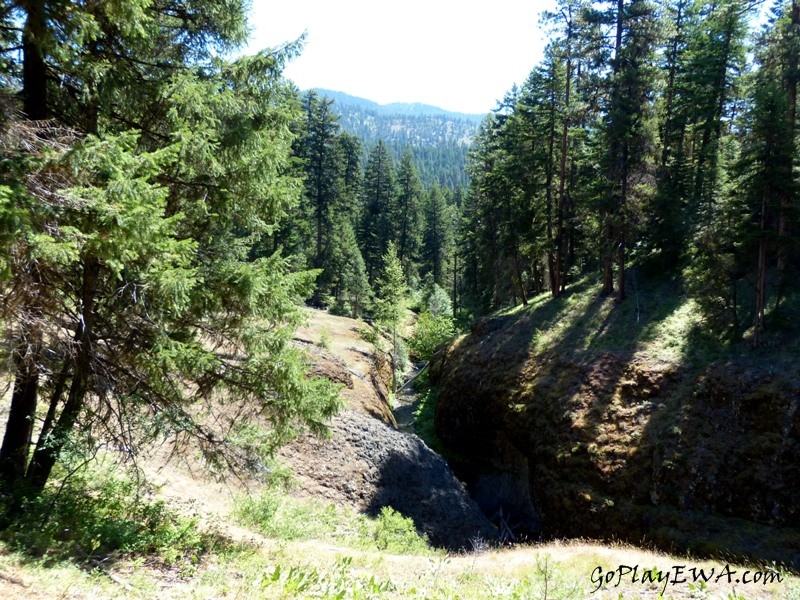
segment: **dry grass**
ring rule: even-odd
[[[80,569],[74,566],[46,567],[21,563],[16,556],[0,553],[0,592],[3,598],[283,598],[301,597],[348,598],[657,598],[663,590],[665,598],[800,598],[800,580],[789,576],[768,586],[735,584],[744,569],[735,565],[730,584],[726,576],[705,586],[681,584],[632,583],[629,577],[596,590],[591,574],[600,566],[605,573],[622,565],[639,566],[639,574],[654,567],[665,572],[685,564],[687,577],[691,567],[722,571],[724,563],[672,557],[622,545],[600,545],[589,542],[560,542],[452,556],[401,556],[333,547],[323,541],[286,543],[266,540],[258,548],[213,556],[193,570],[165,569],[140,560],[118,564],[113,571]]]

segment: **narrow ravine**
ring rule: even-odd
[[[420,400],[420,394],[415,390],[414,382],[427,365],[427,363],[415,364],[413,369],[408,375],[401,387],[396,392],[392,410],[399,430],[408,433],[415,434],[414,422],[415,418],[415,414],[419,406]]]

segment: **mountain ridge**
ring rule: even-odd
[[[381,104],[375,101],[343,92],[321,88],[311,88],[317,93],[334,101],[339,105],[355,106],[364,110],[373,111],[378,114],[387,116],[391,115],[412,116],[442,116],[470,121],[479,124],[485,117],[487,113],[482,114],[453,111],[429,104],[417,102],[394,102],[386,104]]]
[[[449,188],[466,187],[469,179],[466,169],[468,151],[485,115],[466,115],[419,103],[393,103],[385,105],[366,99],[340,92],[314,88],[315,93],[332,101],[335,111],[339,113],[339,123],[343,130],[358,137],[362,142],[364,164],[373,146],[380,140],[386,145],[395,162],[399,162],[400,157],[408,149],[412,150],[416,167],[425,188],[437,184]]]

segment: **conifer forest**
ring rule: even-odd
[[[218,544],[171,523],[161,504],[139,503],[146,451],[169,443],[221,480],[256,481],[273,495],[252,510],[263,523],[279,514],[277,458],[305,435],[335,435],[364,383],[385,426],[418,434],[438,455],[459,500],[501,544],[566,537],[621,540],[692,554],[700,527],[677,539],[674,527],[652,525],[656,508],[692,511],[692,524],[712,513],[797,533],[800,473],[788,454],[800,448],[795,372],[800,338],[800,169],[798,95],[800,80],[800,0],[558,0],[538,25],[548,39],[542,58],[482,116],[453,113],[420,104],[382,105],[322,89],[301,90],[283,71],[304,52],[305,37],[257,52],[246,51],[251,26],[246,0],[3,0],[0,11],[0,421],[5,426],[0,449],[0,581],[15,551],[48,557],[59,545],[84,567],[100,556],[145,556],[174,547],[205,556]],[[347,504],[379,520],[358,530],[382,551],[394,552],[384,530],[409,529],[399,554],[441,539],[427,517],[375,499],[367,508],[364,491]],[[349,571],[350,564],[304,578],[278,565],[258,574],[262,592],[240,591],[241,597],[290,597]],[[701,409],[731,401],[731,424],[756,403],[759,418],[776,420],[693,438]],[[777,551],[707,542],[698,556],[735,554],[799,567],[800,538],[790,536]],[[424,597],[411,585],[373,580],[336,579],[348,592],[313,597]],[[740,456],[716,439],[776,460],[755,475],[727,479],[721,461]],[[100,489],[94,465],[111,454],[137,476]],[[434,577],[429,597],[485,597],[473,589],[440,591]],[[138,515],[123,527],[79,533],[127,512]],[[711,492],[728,485],[759,501],[737,502]],[[602,428],[639,414],[630,437]],[[487,492],[508,493],[504,476],[519,482],[520,496],[487,500]],[[537,597],[528,578],[511,597]],[[713,473],[683,494],[680,480]],[[137,499],[132,508],[103,503],[105,498]],[[608,462],[610,438],[626,457]],[[724,379],[736,393],[706,391]],[[692,350],[657,356],[659,345]],[[610,400],[581,405],[589,391]],[[147,542],[134,523],[150,523]]]

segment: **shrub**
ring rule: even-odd
[[[426,307],[428,312],[437,317],[444,316],[452,316],[453,309],[451,300],[447,293],[439,285],[434,283],[426,295]]]
[[[428,544],[426,536],[421,536],[417,531],[412,519],[405,517],[389,506],[382,508],[374,523],[373,536],[377,549],[391,553],[423,553],[428,550]]]
[[[108,469],[86,468],[57,485],[49,485],[40,496],[23,504],[22,508],[2,534],[2,539],[15,549],[33,556],[87,559],[116,553],[131,554],[155,554],[166,563],[173,563],[183,558],[195,561],[220,539],[213,535],[202,532],[197,528],[197,519],[180,515],[165,505],[163,501],[153,501],[142,495],[139,483],[129,476],[122,477]]]
[[[409,369],[409,364],[410,362],[408,348],[404,340],[398,337],[394,350],[394,359],[395,377],[399,387],[402,382],[406,373]]]
[[[446,315],[436,316],[429,312],[425,312],[420,315],[416,325],[415,333],[410,342],[411,350],[416,358],[427,361],[436,350],[451,340],[454,336],[456,332],[452,318]]]
[[[280,489],[267,488],[258,495],[245,497],[238,502],[234,514],[243,525],[255,528],[268,537],[281,540],[298,540],[323,539],[352,547],[365,549],[370,548],[397,554],[402,553],[427,554],[432,552],[425,536],[418,535],[412,520],[404,517],[389,507],[384,507],[374,519],[318,500],[293,498]]]

